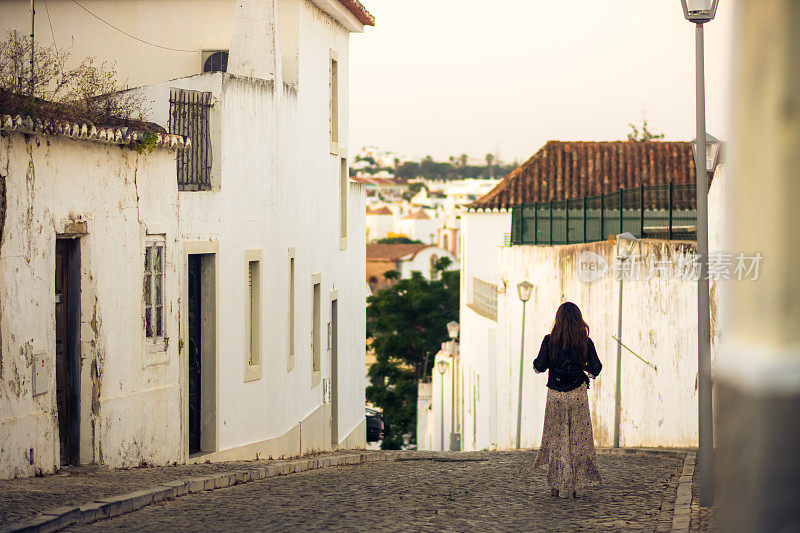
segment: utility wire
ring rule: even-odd
[[[172,48],[153,43],[142,39],[135,36],[112,24],[94,13],[75,0],[71,1],[92,16],[112,28],[135,40],[148,45],[159,48],[172,51],[196,53],[199,51],[197,50],[192,50]]]
[[[50,28],[51,29],[51,33],[53,40],[56,57],[59,58],[58,49],[55,36],[51,18],[49,12],[48,3],[47,5],[47,0],[44,0],[47,15]]]

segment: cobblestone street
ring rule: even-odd
[[[140,531],[195,530],[199,527],[207,531],[250,530],[283,531],[290,530],[313,531],[348,530],[373,531],[442,531],[671,531],[676,479],[683,465],[683,454],[612,454],[600,452],[599,459],[604,485],[582,491],[576,501],[550,497],[544,472],[531,470],[536,451],[421,455],[392,461],[316,470],[188,495],[169,501],[157,503],[127,515],[69,529],[73,531]]]

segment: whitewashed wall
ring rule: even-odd
[[[115,63],[121,80],[126,80],[131,88],[202,73],[202,50],[228,50],[237,31],[235,27],[235,8],[250,5],[257,9],[269,6],[272,2],[236,2],[230,0],[85,0],[80,3],[96,15],[144,41],[158,45],[152,46],[125,35],[92,16],[70,0],[48,0],[47,6],[37,6],[35,25],[36,41],[46,45],[52,44],[54,35],[58,46],[71,49],[73,53],[71,63],[76,64],[88,57]],[[26,0],[4,0],[1,6],[3,38],[7,29],[15,29],[21,36],[30,34],[30,2]],[[361,26],[351,13],[337,2],[304,0],[278,0],[282,7],[298,3],[304,6],[319,5],[335,16],[337,21],[353,31],[359,31]],[[288,29],[282,37],[283,48],[294,47],[297,42],[296,33]],[[251,11],[247,16],[253,18],[257,11]]]
[[[174,153],[158,149],[141,155],[128,149],[60,138],[11,134],[0,139],[0,166],[6,179],[7,211],[0,252],[0,318],[2,370],[0,377],[0,478],[53,472],[59,465],[58,425],[55,394],[55,236],[72,230],[78,222],[85,222],[87,233],[79,239],[81,268],[80,325],[80,462],[102,462],[111,466],[132,466],[143,461],[162,465],[180,459],[178,349],[178,295],[177,192]],[[152,352],[145,348],[142,300],[144,249],[147,232],[166,236],[166,330],[169,341],[165,350]],[[32,357],[41,353],[46,358],[46,394],[32,397]],[[29,465],[29,451],[34,450],[34,465]]]
[[[546,376],[533,374],[532,364],[543,338],[552,327],[556,309],[563,301],[572,301],[581,308],[604,368],[599,378],[592,382],[589,394],[595,439],[599,445],[611,445],[613,432],[616,356],[616,342],[611,338],[617,331],[618,282],[614,277],[613,246],[605,242],[582,245],[560,246],[519,246],[503,248],[498,255],[499,274],[510,289],[498,296],[498,380],[500,421],[499,448],[513,447],[515,437],[522,306],[516,291],[516,284],[526,279],[535,285],[534,293],[528,305],[525,329],[526,340],[523,383],[522,446],[538,446],[541,436],[546,393]],[[668,277],[626,282],[623,291],[623,342],[641,356],[658,367],[658,373],[624,350],[622,354],[622,399],[620,444],[624,446],[691,446],[697,443],[697,413],[696,282]],[[644,240],[636,252],[646,261],[650,256],[675,262],[696,250],[693,243]],[[579,253],[587,250],[604,257],[611,267],[610,275],[592,283],[585,283],[576,276]]]
[[[384,214],[380,215],[376,214],[368,214],[366,217],[366,228],[368,241],[371,241],[386,238],[390,232],[394,232],[395,224],[394,215],[388,214]]]
[[[253,68],[257,78],[215,73],[174,80],[144,90],[159,121],[167,120],[169,86],[213,92],[212,137],[214,144],[213,191],[180,193],[180,239],[187,242],[212,241],[218,245],[218,352],[217,452],[230,451],[226,458],[253,458],[256,453],[289,456],[312,450],[330,449],[330,404],[325,393],[331,378],[330,354],[325,350],[325,325],[330,321],[331,295],[338,294],[339,326],[339,440],[363,446],[365,346],[364,288],[365,270],[365,186],[349,183],[347,248],[341,251],[339,236],[339,193],[340,157],[347,157],[348,31],[309,2],[301,2],[298,24],[300,58],[297,85],[284,84],[280,68],[270,70],[269,58],[250,65],[246,59],[268,50],[272,36],[258,34],[240,18],[241,34],[254,36],[230,54],[240,68]],[[261,250],[262,254],[262,378],[245,382],[245,250]],[[319,382],[311,379],[312,277],[315,273],[321,276],[322,368]],[[329,131],[329,63],[332,49],[339,58],[340,128],[339,154],[332,154]],[[295,249],[295,353],[293,366],[288,363],[289,248]]]

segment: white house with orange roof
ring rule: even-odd
[[[397,223],[397,233],[404,235],[414,240],[418,240],[426,244],[437,244],[438,240],[438,223],[435,218],[435,213],[433,218],[425,209],[421,208],[399,219]]]
[[[117,70],[145,99],[152,121],[193,141],[177,158],[177,198],[170,214],[146,220],[138,210],[127,211],[147,238],[172,258],[162,288],[175,297],[163,329],[144,335],[147,355],[117,367],[107,347],[120,341],[106,327],[126,304],[101,298],[75,308],[76,320],[97,329],[98,344],[76,348],[73,363],[92,370],[69,387],[96,387],[96,405],[81,403],[75,414],[81,447],[72,463],[99,462],[112,466],[292,456],[308,452],[365,446],[364,369],[365,185],[348,179],[349,36],[375,21],[358,0],[83,0],[48,0],[52,30],[44,17],[36,16],[36,42],[72,43],[73,61],[88,57],[115,63]],[[30,1],[8,0],[2,3],[0,30],[29,33]],[[60,467],[59,453],[45,452],[32,440],[37,467],[48,473]],[[130,330],[147,332],[145,296],[130,303],[140,310]],[[92,406],[104,413],[103,423],[90,427]],[[47,341],[41,348],[46,357],[54,357],[55,344]],[[142,406],[139,385],[155,399]],[[142,288],[145,271],[133,272],[135,284]],[[9,417],[10,408],[0,401],[0,420]],[[60,414],[52,407],[48,415],[56,421]],[[133,245],[121,236],[118,247]],[[45,430],[57,435],[57,424]],[[56,394],[55,381],[47,394]]]

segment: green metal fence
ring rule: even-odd
[[[523,205],[512,208],[511,244],[566,244],[592,242],[606,240],[609,235],[630,232],[638,238],[656,236],[672,239],[685,234],[696,225],[696,186],[692,184],[670,185],[652,185],[620,190],[614,193],[580,198]]]

